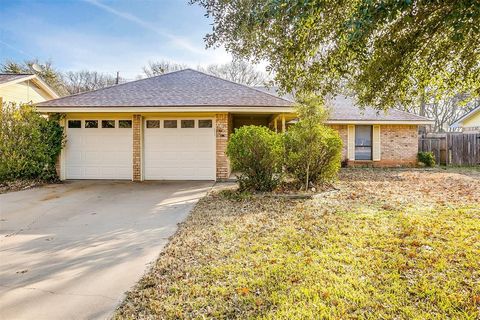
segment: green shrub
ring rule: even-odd
[[[284,136],[285,154],[285,167],[288,173],[295,177],[307,190],[311,184],[315,185],[320,183],[331,182],[336,178],[341,165],[341,159],[342,141],[337,131],[322,124],[328,115],[325,109],[322,108],[323,101],[321,98],[313,96],[301,100],[297,106],[297,113],[300,119],[295,125],[291,126]]]
[[[281,136],[266,128],[252,125],[239,128],[232,135],[229,140],[227,148],[227,154],[231,161],[232,169],[238,173],[237,177],[239,184],[241,190],[270,191],[276,188],[281,180],[282,160],[283,148]]]
[[[432,167],[436,165],[435,157],[433,153],[434,152],[419,152],[417,156],[418,161],[422,163],[426,166],[428,167]]]
[[[24,105],[18,106],[11,104],[3,104],[0,116],[0,181],[4,181],[18,179],[36,179],[49,181],[57,179],[55,164],[57,158],[60,153],[64,139],[63,129],[59,124],[59,115],[47,117],[41,115],[36,112],[34,107],[30,105]]]
[[[284,137],[285,145],[285,160],[287,172],[297,179],[306,189],[312,184],[315,185],[322,183],[330,182],[336,179],[339,170],[341,166],[341,159],[342,141],[337,132],[333,129],[322,125],[318,125],[314,127],[305,126],[300,122],[290,128]]]

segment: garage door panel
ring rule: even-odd
[[[174,129],[166,128],[148,128],[144,131],[145,179],[150,180],[215,180],[215,137],[213,128],[178,128]],[[179,126],[182,122],[178,121]]]
[[[132,179],[132,130],[128,128],[117,129],[109,128],[100,128],[96,129],[88,128],[67,130],[67,142],[65,150],[65,173],[67,179]]]

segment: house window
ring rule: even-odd
[[[212,120],[199,120],[198,123],[199,128],[212,128]]]
[[[177,128],[177,120],[164,120],[164,128]]]
[[[119,128],[132,128],[132,120],[119,120]]]
[[[194,128],[195,126],[195,121],[193,120],[181,120],[181,128]]]
[[[85,120],[85,128],[98,128],[98,120]]]
[[[115,128],[115,120],[102,120],[102,128]]]
[[[146,123],[146,127],[149,128],[160,128],[160,120],[147,120]]]
[[[81,120],[68,120],[68,128],[81,128]]]
[[[364,125],[355,126],[355,160],[372,160],[372,126]]]

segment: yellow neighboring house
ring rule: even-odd
[[[58,94],[54,91],[43,81],[34,74],[6,74],[0,73],[0,101],[7,103],[38,103],[58,98]]]
[[[472,110],[463,116],[450,126],[453,128],[462,128],[464,132],[465,131],[480,131],[480,106]]]

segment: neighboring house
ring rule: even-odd
[[[59,96],[44,82],[34,74],[4,74],[0,73],[0,101],[7,103],[31,103],[29,102],[37,103],[58,98]]]
[[[45,102],[38,104],[38,111],[48,113],[65,113],[66,146],[61,155],[60,164],[60,179],[131,179],[135,181],[148,180],[220,180],[230,177],[230,166],[225,152],[229,136],[235,128],[250,124],[269,126],[278,130],[285,130],[287,123],[295,118],[292,101],[256,89],[192,70],[179,71]],[[417,135],[417,126],[432,123],[425,118],[398,111],[391,111],[390,115],[380,114],[368,109],[363,113],[351,105],[341,105],[347,100],[339,100],[338,108],[334,108],[328,124],[338,130],[345,144],[344,157],[352,164],[391,166],[415,164],[418,144]]]
[[[453,123],[450,127],[454,129],[462,129],[462,131],[479,131],[480,133],[480,106],[469,112]]]

